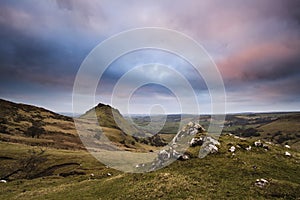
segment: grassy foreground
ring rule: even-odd
[[[287,149],[274,145],[270,145],[270,150],[266,152],[263,148],[253,147],[250,152],[239,147],[233,156],[227,149],[233,145],[250,145],[254,141],[237,139],[232,136],[221,136],[221,147],[219,153],[209,155],[202,159],[197,158],[198,148],[192,148],[188,151],[194,156],[188,161],[178,161],[160,170],[154,172],[141,174],[129,174],[114,170],[106,167],[91,156],[88,152],[82,151],[59,150],[47,148],[42,155],[42,162],[37,162],[30,171],[24,170],[10,177],[8,183],[0,183],[0,199],[7,199],[300,199],[300,154],[292,150],[288,150],[293,155],[289,158],[283,154]],[[21,144],[5,143],[0,143],[0,150],[1,178],[21,165],[21,161],[32,155],[32,149],[38,152],[38,148]],[[263,178],[269,181],[268,185],[262,188],[255,186],[255,181],[259,178]],[[93,173],[93,178],[89,175]]]

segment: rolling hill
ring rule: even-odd
[[[0,143],[0,161],[1,167],[0,178],[6,177],[17,169],[19,171],[6,179],[8,183],[0,183],[0,199],[166,199],[283,199],[300,199],[300,178],[299,174],[300,168],[300,153],[275,145],[269,145],[268,151],[261,147],[254,147],[254,140],[249,139],[245,140],[228,135],[224,135],[219,140],[221,144],[218,153],[209,155],[202,159],[197,158],[198,148],[189,149],[191,159],[184,161],[177,161],[162,169],[149,173],[135,174],[122,172],[106,167],[85,151],[63,150],[48,148],[43,152],[39,149],[22,144]],[[263,179],[268,182],[264,186],[256,185],[257,180]],[[251,145],[252,149],[248,151],[242,148],[243,145]],[[227,151],[232,146],[238,147],[234,153]],[[287,149],[293,156],[284,156]]]
[[[15,103],[0,99],[0,141],[20,143],[36,146],[51,147],[63,149],[85,149],[81,140],[86,136],[79,137],[74,124],[73,118],[61,115],[39,107],[23,104]],[[95,108],[97,115],[98,121],[101,126],[102,131],[114,145],[121,149],[125,149],[131,151],[147,151],[152,147],[148,145],[159,146],[166,144],[159,136],[146,135],[150,137],[137,138],[141,135],[145,136],[144,132],[140,131],[135,127],[127,122],[123,117],[118,110],[103,104],[99,104],[75,120],[86,126],[97,129],[99,125],[90,124],[91,114],[91,110]],[[126,132],[130,133],[129,135],[119,128],[115,120],[116,120],[124,126]],[[86,131],[87,137],[95,133],[90,129]],[[102,148],[110,148],[107,144],[103,144]]]
[[[66,149],[84,149],[80,139],[77,134],[72,118],[57,114],[51,111],[31,105],[19,104],[0,99],[0,140],[2,141],[20,143],[36,146],[36,145]]]
[[[284,145],[289,145],[294,148],[298,150],[300,150],[300,114],[292,114],[280,117],[276,120],[270,123],[257,127],[259,134],[260,132],[260,137],[266,140],[276,143]]]
[[[116,141],[124,144],[127,146],[133,146],[129,145],[136,142],[145,144],[153,146],[162,146],[166,144],[164,140],[158,135],[153,135],[143,130],[139,129],[133,124],[126,120],[117,109],[111,107],[111,106],[100,103],[98,105],[88,111],[84,114],[80,116],[80,119],[85,120],[92,120],[96,119],[101,127],[104,127],[118,130],[119,134],[111,134],[109,133],[105,135],[112,141]]]
[[[0,199],[300,199],[300,154],[297,148],[290,148],[283,146],[287,143],[295,146],[296,138],[289,139],[279,144],[278,130],[282,136],[286,133],[298,133],[299,115],[295,114],[283,115],[278,116],[270,121],[262,123],[256,123],[252,115],[250,119],[244,116],[231,117],[237,124],[242,117],[243,124],[247,118],[252,123],[245,125],[259,130],[260,136],[243,138],[229,133],[236,128],[241,128],[238,124],[220,137],[218,151],[203,158],[197,158],[201,146],[190,147],[187,151],[189,159],[179,160],[159,170],[148,173],[135,174],[118,171],[103,165],[88,152],[84,148],[76,132],[72,118],[60,115],[42,108],[0,100],[0,192]],[[139,152],[154,150],[158,150],[158,148],[139,141],[133,136],[125,133],[112,121],[113,117],[110,106],[99,104],[95,108],[99,122],[102,126],[103,133],[112,141],[121,148],[125,150]],[[76,120],[89,124],[89,117],[93,117],[89,111]],[[129,124],[125,124],[131,129],[139,130]],[[115,115],[122,120],[122,114]],[[172,119],[167,126],[172,127]],[[265,140],[260,143],[259,139]],[[256,117],[259,122],[262,121]]]

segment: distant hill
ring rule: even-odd
[[[233,114],[227,115],[226,120],[225,126],[222,132],[227,132],[232,133],[238,136],[245,137],[253,137],[257,139],[261,139],[282,145],[289,145],[293,148],[300,150],[300,112],[278,112],[276,113],[263,113],[241,114]]]
[[[137,142],[139,142],[152,145],[153,146],[161,146],[165,145],[165,142],[157,135],[153,135],[142,130],[137,128],[137,127],[127,121],[121,114],[117,109],[111,107],[111,106],[100,103],[98,105],[91,109],[81,116],[80,115],[80,119],[86,119],[84,120],[93,119],[96,117],[98,122],[101,127],[105,127],[115,129],[121,131],[123,136],[127,136],[123,139],[129,139],[130,141],[134,140]],[[124,144],[124,141],[117,141],[119,142],[123,142]],[[110,135],[107,136],[110,137]]]
[[[258,132],[260,133],[260,137],[264,138],[265,139],[282,145],[287,144],[299,150],[300,150],[300,114],[292,114],[284,116],[283,116],[272,122],[258,127]]]
[[[121,130],[121,129],[116,122],[117,121],[118,123],[123,125],[122,130],[123,128],[125,132],[131,133],[131,135],[141,134],[145,134],[143,132],[139,130],[134,126],[128,123],[123,117],[117,109],[111,107],[111,106],[100,103],[98,105],[88,111],[84,114],[79,117],[82,119],[91,119],[95,118],[94,112],[95,114],[96,112],[96,116],[98,119],[99,124],[102,128],[103,127],[113,128]]]
[[[22,143],[32,145],[48,146],[51,147],[67,149],[84,149],[80,139],[77,134],[74,124],[73,119],[70,117],[64,116],[42,108],[34,106],[23,104],[15,103],[0,99],[0,141]]]
[[[30,105],[15,103],[6,100],[0,99],[0,141],[27,144],[27,145],[38,146],[51,147],[63,149],[85,149],[79,137],[74,124],[73,118],[55,113],[46,109]],[[94,108],[93,108],[80,117],[79,119],[88,124],[91,117],[91,110],[96,109],[97,117],[104,133],[108,138],[112,142],[121,149],[132,150],[140,150],[144,151],[152,147],[149,145],[160,146],[165,144],[162,139],[158,136],[147,137],[139,139],[138,136],[145,136],[144,132],[140,131],[135,127],[127,122],[123,117],[118,110],[103,104],[99,104]],[[127,134],[117,126],[115,119],[124,125],[126,131],[132,134]],[[103,148],[109,148],[111,147],[103,145]],[[113,111],[116,118],[112,115]],[[91,131],[91,133],[87,132],[87,134],[93,134]]]

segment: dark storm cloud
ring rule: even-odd
[[[1,37],[0,44],[0,82],[6,81],[5,77],[9,77],[11,82],[26,81],[30,83],[34,83],[50,86],[54,86],[60,89],[71,89],[77,69],[84,58],[93,47],[89,44],[81,44],[77,43],[78,39],[76,34],[73,35],[50,34],[46,32],[42,34],[42,27],[37,27],[41,22],[32,13],[23,11],[16,8],[5,6],[1,7],[0,22],[0,39]]]
[[[173,29],[180,31],[191,36],[206,48],[215,61],[224,79],[228,98],[232,103],[242,102],[244,107],[251,107],[256,101],[265,102],[265,109],[272,109],[269,103],[275,99],[290,108],[288,103],[299,99],[300,57],[300,2],[296,0],[247,0],[243,1],[231,0],[225,2],[221,0],[203,1],[190,0],[186,1],[142,1],[138,0],[118,1],[105,0],[101,1],[89,0],[48,0],[40,1],[26,0],[22,1],[4,0],[0,2],[0,96],[9,97],[16,100],[21,98],[12,98],[21,95],[44,95],[48,93],[55,97],[55,90],[64,103],[67,99],[62,97],[62,93],[71,94],[73,82],[80,64],[92,48],[111,35],[127,29],[148,26],[154,26]],[[106,72],[102,82],[104,94],[111,92],[114,84],[125,72],[136,65],[159,60],[163,63],[171,65],[188,78],[195,90],[201,95],[207,89],[201,77],[195,75],[195,71],[184,65],[180,61],[167,56],[153,56],[142,55],[136,61],[133,56],[122,60]],[[144,91],[161,95],[168,94],[158,87],[153,86]],[[154,70],[148,73],[142,72],[136,76],[137,80],[145,75],[156,75]],[[177,84],[171,75],[163,77],[172,84]],[[145,101],[149,101],[145,92],[140,95],[145,97]],[[59,109],[56,105],[49,105],[52,109]],[[133,81],[123,87],[130,87]]]

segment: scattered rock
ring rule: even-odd
[[[255,141],[254,144],[255,147],[261,147],[265,149],[266,151],[269,150],[269,146],[265,144],[262,142],[260,141],[262,140],[257,140],[259,141]]]
[[[232,146],[229,148],[229,152],[233,152],[231,153],[235,152],[236,148],[235,146]]]
[[[262,144],[261,140],[257,140],[259,141],[255,141],[254,144],[255,147],[262,147],[263,143]]]
[[[290,158],[291,154],[290,153],[286,151],[285,154],[285,156],[289,156]]]
[[[249,146],[245,148],[247,149],[245,150],[249,151],[253,148],[250,146]]]
[[[255,185],[261,188],[266,187],[264,186],[268,185],[269,182],[265,179],[261,178],[262,179],[256,179]]]

